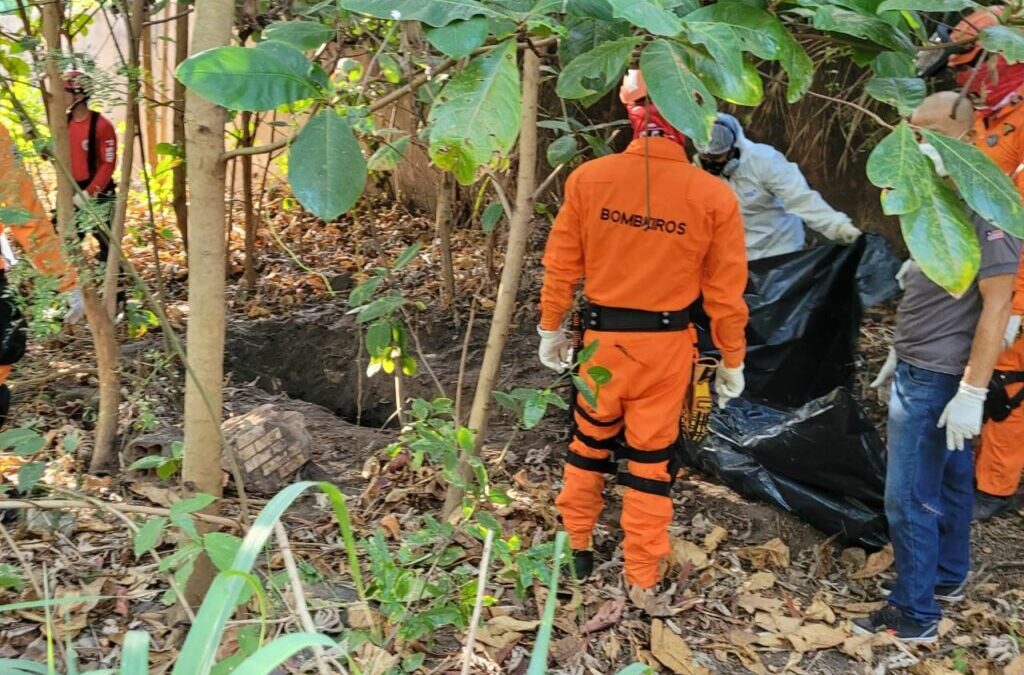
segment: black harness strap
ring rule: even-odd
[[[616,477],[618,484],[642,492],[670,498],[672,486],[674,481],[662,481],[640,477],[628,472],[619,472]]]
[[[571,465],[584,470],[599,473],[603,473],[615,475],[618,469],[617,463],[611,459],[596,459],[583,456],[578,454],[570,449],[566,456],[566,462]]]
[[[584,433],[577,427],[573,432],[573,436],[590,448],[596,449],[609,450],[617,454],[621,445],[617,436],[605,439],[596,439]]]
[[[609,421],[604,421],[598,420],[590,415],[583,407],[579,405],[578,398],[579,394],[575,391],[573,398],[574,400],[573,411],[593,426],[602,427],[610,427],[619,423],[622,419],[622,416]]]
[[[617,459],[624,459],[645,464],[652,464],[667,461],[671,461],[675,458],[674,446],[670,446],[662,449],[649,451],[636,449],[628,446],[622,446],[617,453]]]

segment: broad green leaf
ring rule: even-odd
[[[507,41],[486,54],[476,57],[445,84],[430,111],[428,118],[430,155],[438,166],[451,172],[460,183],[467,185],[474,181],[477,170],[510,151],[519,132],[521,101],[518,70],[516,66],[516,41]]]
[[[390,350],[391,346],[392,327],[389,321],[385,320],[381,320],[371,324],[367,329],[366,342],[366,347],[368,354],[372,357],[378,357],[384,355]]]
[[[609,20],[602,20],[584,16],[569,16],[564,24],[568,32],[566,37],[559,41],[559,58],[563,66],[567,65],[580,55],[590,51],[604,44],[630,35],[631,27],[628,22],[619,20],[611,20],[609,15]]]
[[[875,57],[871,65],[876,77],[883,78],[906,78],[915,76],[916,65],[913,57],[909,54],[898,52],[883,52]]]
[[[127,471],[131,471],[153,469],[158,467],[168,461],[169,459],[159,455],[150,455],[139,459],[132,463],[127,469]]]
[[[27,224],[36,218],[30,212],[21,208],[0,208],[0,223],[10,226]]]
[[[600,386],[608,384],[612,378],[612,373],[606,368],[602,366],[595,366],[587,368],[587,373],[594,382],[596,384]]]
[[[250,48],[231,46],[210,49],[191,56],[177,67],[176,76],[184,85],[214,103],[233,110],[266,111],[301,99],[317,97],[321,93],[319,85],[310,75],[311,64],[301,51],[283,43],[276,43],[274,48]]]
[[[642,28],[653,34],[670,37],[675,36],[682,32],[683,26],[678,16],[664,6],[660,0],[607,0],[612,8],[614,17],[627,20],[634,25]]]
[[[122,650],[120,675],[149,675],[149,634],[144,630],[130,630],[125,635]]]
[[[921,208],[900,216],[901,229],[911,255],[928,278],[954,295],[960,295],[967,291],[977,274],[980,263],[980,247],[973,225],[965,212],[962,202],[954,190],[941,181],[932,181],[925,186]]]
[[[421,246],[419,242],[415,242],[404,249],[402,253],[397,258],[390,268],[392,272],[398,271],[402,269],[412,261],[417,256],[421,249]]]
[[[189,514],[204,509],[215,501],[215,497],[205,493],[199,493],[190,497],[172,504],[169,510],[171,516]]]
[[[585,17],[595,19],[602,21],[612,21],[614,18],[614,13],[609,0],[567,0],[567,6],[566,11],[571,16]]]
[[[158,543],[163,533],[168,521],[165,517],[160,516],[151,518],[136,532],[133,538],[133,552],[136,559],[140,558],[144,554],[152,550]]]
[[[320,112],[302,128],[290,146],[288,172],[289,183],[296,197],[305,208],[324,221],[332,221],[352,208],[362,194],[365,185],[367,168],[360,146],[353,133],[348,121],[331,108]]]
[[[221,571],[229,570],[240,547],[242,540],[238,537],[224,532],[211,532],[203,535],[203,546],[216,568]]]
[[[367,162],[367,167],[368,171],[380,172],[386,172],[393,171],[407,152],[410,140],[408,136],[403,136],[393,141],[383,141]]]
[[[503,205],[499,202],[495,201],[490,203],[483,211],[481,217],[481,223],[483,231],[489,234],[496,226],[504,214]]]
[[[464,450],[471,450],[474,446],[474,439],[473,432],[469,429],[465,427],[460,427],[456,432],[456,441],[460,448]]]
[[[875,77],[865,85],[865,92],[877,100],[892,106],[896,108],[901,116],[907,117],[921,104],[927,93],[925,82],[921,78],[903,77]]]
[[[485,42],[488,34],[488,21],[482,17],[475,17],[470,19],[455,21],[439,28],[432,28],[428,26],[425,30],[425,34],[429,42],[442,53],[452,58],[462,58],[468,56]]]
[[[17,474],[18,486],[18,493],[27,494],[32,491],[44,474],[46,467],[46,463],[42,462],[30,462],[20,466]]]
[[[42,450],[45,446],[45,438],[37,432],[28,428],[15,428],[0,433],[0,450],[10,448],[16,454],[20,456],[35,454]]]
[[[493,391],[492,393],[497,403],[503,408],[515,413],[519,411],[519,403],[516,398],[502,391]]]
[[[406,304],[406,299],[399,295],[388,295],[375,300],[361,309],[358,313],[356,319],[357,323],[366,323],[382,317],[390,315]]]
[[[936,180],[929,160],[920,152],[914,133],[906,123],[901,123],[872,150],[866,165],[867,177],[875,185],[883,189],[881,200],[883,212],[890,216],[909,213],[921,207],[927,184]]]
[[[977,42],[988,51],[1001,54],[1009,64],[1013,64],[1024,61],[1024,33],[1021,28],[1002,25],[987,27],[981,30]]]
[[[721,0],[690,12],[684,18],[690,34],[711,31],[721,32],[720,25],[729,26],[741,43],[740,48],[762,59],[778,61],[788,76],[787,101],[791,103],[799,99],[811,85],[814,71],[814,64],[801,46],[776,17],[760,8],[737,0]]]
[[[24,586],[24,581],[20,569],[7,563],[0,563],[0,589],[12,589],[19,592]]]
[[[569,134],[560,137],[548,146],[546,153],[546,157],[548,162],[551,167],[555,167],[567,163],[572,160],[577,151],[577,141],[575,135]]]
[[[577,57],[563,69],[557,81],[556,92],[561,98],[578,99],[590,96],[601,96],[619,83],[622,75],[629,63],[633,50],[642,40],[638,37],[627,37],[602,44],[596,48]]]
[[[599,340],[594,340],[585,346],[575,358],[577,364],[587,363],[596,351],[599,345]]]
[[[353,308],[359,308],[368,303],[383,282],[383,277],[379,276],[373,276],[359,284],[350,292],[349,301],[349,306]]]
[[[597,409],[597,395],[586,380],[574,374],[571,379],[577,391],[587,404],[593,409]]]
[[[668,122],[687,135],[697,143],[706,142],[709,137],[710,129],[716,115],[716,108],[714,98],[704,85],[689,68],[686,54],[681,46],[668,41],[659,39],[649,44],[641,55],[640,67],[646,81],[651,99]]]
[[[524,403],[522,415],[522,424],[525,429],[533,429],[538,425],[543,418],[546,412],[548,403],[545,397],[539,392],[534,392],[533,396],[527,399]]]
[[[914,48],[908,37],[891,24],[881,18],[831,5],[823,5],[815,13],[813,24],[816,29],[853,36],[889,50],[912,53]]]
[[[945,12],[958,11],[968,8],[979,7],[977,3],[972,0],[885,0],[877,6],[877,14],[889,11],[930,12]]]
[[[330,40],[335,36],[335,30],[330,27],[318,22],[313,21],[293,20],[272,23],[263,30],[262,35],[265,40],[273,40],[285,43],[303,51],[316,49]]]
[[[945,135],[927,130],[921,130],[927,141],[937,150],[950,177],[956,185],[961,197],[981,217],[1017,237],[1024,237],[1024,210],[1019,193],[1010,178],[1004,173],[978,148]]]
[[[700,73],[702,81],[716,98],[739,105],[748,106],[757,106],[763,98],[763,82],[755,66],[741,58],[739,71],[734,71],[725,67],[722,63],[702,52],[690,47],[684,47],[688,65],[693,73]]]
[[[470,19],[477,16],[500,18],[499,13],[474,0],[339,0],[339,8],[378,18],[405,21],[419,21],[433,27],[443,27],[454,21]]]

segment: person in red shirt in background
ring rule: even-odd
[[[90,212],[99,214],[106,226],[102,227],[87,215],[77,215],[75,220],[81,240],[91,231],[99,246],[97,260],[103,263],[107,261],[110,243],[109,232],[112,219],[116,185],[113,179],[117,150],[117,140],[115,130],[111,122],[99,112],[90,109],[87,76],[79,70],[70,70],[64,74],[64,87],[71,101],[68,113],[68,125],[72,175],[82,192],[75,192],[74,199],[76,212],[83,209],[87,202],[92,202]]]

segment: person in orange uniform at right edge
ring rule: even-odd
[[[967,43],[960,51],[949,56],[946,64],[954,70],[958,83],[976,107],[972,142],[1013,178],[1018,188],[1024,195],[1024,63],[1009,65],[1001,55],[990,54],[986,59],[980,46],[972,42],[985,27],[997,25],[1003,7],[995,6],[973,12],[956,25],[950,35],[950,43]],[[974,520],[984,520],[1010,509],[1024,466],[1024,405],[1024,340],[1019,339],[1021,316],[1024,312],[1024,258],[1018,270],[1011,317],[1004,340],[1005,351],[1000,356],[986,402],[986,422],[983,427],[975,463],[976,491],[974,502]]]
[[[688,163],[683,147],[684,138],[646,98],[646,86],[639,71],[630,70],[619,92],[635,134],[626,151],[585,162],[566,179],[564,202],[549,234],[544,259],[545,273],[541,294],[540,361],[560,373],[571,366],[570,341],[564,325],[573,306],[575,288],[583,281],[585,304],[580,310],[584,344],[599,343],[580,373],[594,387],[585,371],[599,365],[611,372],[611,380],[599,388],[596,410],[576,395],[574,431],[566,459],[563,488],[556,501],[573,550],[577,578],[585,578],[593,569],[592,533],[603,507],[604,474],[617,474],[617,484],[626,488],[621,513],[625,575],[631,594],[652,594],[663,575],[670,549],[667,528],[672,519],[671,486],[675,471],[674,455],[685,391],[689,385],[695,350],[695,333],[686,310],[702,293],[704,306],[712,321],[712,337],[724,356],[715,376],[720,406],[742,393],[748,310],[743,297],[747,276],[744,229],[736,198],[725,183]],[[629,460],[623,471],[616,460]]]

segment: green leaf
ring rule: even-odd
[[[614,16],[613,10],[609,0],[568,0],[566,10],[569,15],[594,19],[601,21],[609,21],[613,20]]]
[[[160,464],[156,469],[156,473],[157,477],[163,480],[166,480],[172,477],[179,469],[181,465],[181,460],[171,459],[173,460],[167,460]]]
[[[952,188],[940,181],[932,181],[927,184],[921,208],[900,216],[901,229],[911,255],[928,278],[954,295],[961,295],[968,289],[976,277],[980,264],[980,247],[973,225],[965,212],[962,202]]]
[[[125,635],[122,650],[120,675],[149,675],[149,634],[144,630],[130,630]]]
[[[1020,195],[1011,179],[1004,173],[979,149],[945,135],[927,130],[921,130],[924,137],[937,150],[950,177],[956,185],[961,197],[981,217],[1016,237],[1024,237],[1024,210]]]
[[[17,476],[18,484],[18,492],[25,494],[31,492],[42,477],[45,471],[46,463],[42,462],[30,462],[20,466]]]
[[[634,663],[619,671],[616,675],[654,675],[654,671],[647,665],[639,663]]]
[[[482,17],[475,17],[470,19],[455,21],[439,28],[432,28],[428,26],[425,30],[425,34],[430,44],[447,56],[458,59],[468,56],[485,42],[488,34],[488,20]]]
[[[172,504],[169,509],[171,517],[178,515],[183,515],[199,511],[212,504],[215,500],[214,496],[204,493],[199,493],[190,497]]]
[[[537,426],[543,418],[546,412],[548,403],[545,397],[539,392],[534,392],[533,395],[524,402],[522,417],[522,424],[525,429],[532,429]]]
[[[305,51],[316,49],[330,40],[335,36],[335,30],[321,23],[313,21],[293,20],[272,23],[263,30],[262,37],[266,40],[273,40],[288,44],[300,50]]]
[[[242,540],[236,536],[221,532],[211,532],[203,535],[203,546],[216,568],[221,571],[230,569],[241,545]]]
[[[895,77],[875,77],[865,85],[865,92],[877,100],[892,106],[896,108],[901,116],[909,116],[921,103],[927,94],[925,82],[921,78]]]
[[[554,622],[557,599],[557,592],[562,559],[562,552],[566,545],[568,535],[560,530],[556,534],[555,541],[550,586],[536,640],[527,671],[527,675],[545,675],[547,668],[549,648]]]
[[[884,52],[876,56],[872,64],[872,68],[877,78],[896,78],[913,77],[916,70],[916,65],[913,57],[908,54],[897,52]]]
[[[883,212],[888,215],[898,215],[912,212],[920,207],[924,201],[925,184],[935,181],[929,160],[920,152],[914,133],[906,123],[900,123],[894,130],[875,146],[868,159],[866,167],[868,179],[876,186],[884,189],[881,198]]]
[[[571,161],[577,152],[577,141],[574,135],[569,135],[561,136],[548,146],[546,153],[547,160],[549,164],[553,168]]]
[[[879,17],[858,12],[831,5],[825,5],[818,8],[813,20],[815,29],[853,36],[867,41],[879,47],[894,51],[910,53],[914,52],[914,46],[907,37],[894,26]]]
[[[984,49],[1001,54],[1009,64],[1013,64],[1024,61],[1024,34],[1019,27],[1001,25],[982,28],[977,41]]]
[[[158,467],[166,462],[171,461],[167,458],[159,455],[150,455],[139,459],[132,463],[127,469],[127,471],[132,471],[153,469]]]
[[[691,47],[684,47],[687,63],[693,73],[698,73],[710,92],[717,98],[734,104],[746,106],[756,106],[763,100],[763,83],[756,67],[744,59],[739,60],[739,70],[735,71],[726,67],[719,61]]]
[[[305,208],[324,221],[332,221],[355,205],[362,193],[365,185],[367,168],[360,146],[353,133],[348,121],[333,110],[323,110],[304,126],[290,146],[288,170],[289,183],[296,197]]]
[[[357,285],[350,293],[349,302],[350,307],[357,308],[368,303],[383,281],[383,277],[379,276],[374,276]]]
[[[298,653],[315,646],[330,648],[337,647],[336,643],[329,637],[320,633],[305,633],[299,632],[282,635],[258,650],[250,656],[233,671],[232,675],[267,675],[278,670],[279,666]]]
[[[362,308],[357,314],[356,319],[357,323],[366,323],[385,316],[389,316],[407,303],[406,299],[399,295],[388,295],[377,299]]]
[[[519,83],[519,72],[516,66],[516,42],[512,40],[499,45],[489,53],[476,57],[445,84],[428,114],[430,158],[441,168],[451,172],[460,183],[467,185],[473,183],[478,168],[490,164],[498,156],[504,156],[511,150],[519,131],[521,103]]]
[[[0,222],[8,226],[28,224],[35,219],[32,213],[25,209],[19,208],[0,208]]]
[[[15,428],[0,433],[0,449],[5,449],[9,448],[16,454],[20,456],[35,454],[42,450],[45,446],[45,438],[34,430],[27,428]]]
[[[608,384],[612,378],[612,373],[607,368],[600,366],[595,366],[587,368],[587,373],[594,382],[596,384],[600,386]]]
[[[481,221],[483,232],[489,234],[496,226],[504,214],[503,205],[499,202],[495,201],[490,203],[483,211],[481,217]]]
[[[559,76],[556,87],[557,94],[562,98],[573,99],[600,96],[613,88],[620,80],[628,64],[634,49],[642,40],[637,37],[627,37],[602,44],[596,48],[577,57],[564,68]]]
[[[470,19],[477,16],[501,18],[499,13],[474,0],[339,0],[339,8],[378,18],[406,21],[419,21],[433,27],[442,27],[454,21]]]
[[[391,347],[391,337],[392,333],[390,321],[382,320],[373,323],[368,327],[366,339],[366,346],[368,354],[372,357],[379,357],[387,353]]]
[[[614,17],[627,20],[634,25],[642,28],[655,35],[672,37],[681,33],[683,28],[682,23],[676,15],[665,7],[665,3],[658,0],[607,0],[612,8]]]
[[[367,170],[377,172],[386,172],[393,171],[407,152],[410,140],[407,135],[390,142],[382,142],[381,144],[367,162]]]
[[[578,393],[592,409],[597,409],[597,395],[586,380],[574,374],[571,377],[573,383]]]
[[[930,12],[943,12],[958,11],[968,8],[980,7],[974,0],[885,0],[877,6],[877,14],[889,11]]]
[[[0,563],[0,588],[7,589],[12,589],[20,592],[24,586],[24,580],[22,577],[20,569],[7,563]]]
[[[421,246],[419,242],[415,242],[407,247],[398,257],[391,267],[391,271],[395,272],[400,270],[410,263],[417,256],[421,249]]]
[[[493,391],[492,393],[496,401],[501,407],[514,413],[519,413],[519,403],[517,399],[502,391]]]
[[[603,20],[581,16],[569,16],[565,22],[567,36],[559,41],[559,58],[563,66],[572,62],[575,58],[604,44],[630,35],[631,27],[629,23],[624,21],[611,20],[609,6],[609,20]]]
[[[166,517],[158,516],[149,519],[135,534],[133,538],[133,552],[136,559],[152,550],[158,543],[163,533],[168,521]]]
[[[703,83],[688,67],[686,54],[680,46],[665,40],[656,40],[648,45],[641,55],[640,67],[646,81],[651,99],[668,122],[687,135],[696,143],[702,143],[708,140],[711,126],[716,116],[716,108],[714,99]]]
[[[596,351],[599,345],[599,341],[595,340],[584,347],[576,357],[576,363],[581,364],[588,362]]]
[[[456,441],[459,447],[464,450],[472,450],[475,444],[473,432],[469,429],[465,427],[460,427],[456,432]]]
[[[233,110],[266,111],[291,102],[320,96],[320,89],[316,81],[310,77],[311,62],[300,51],[283,43],[276,43],[273,49],[229,46],[210,49],[191,56],[177,67],[176,76],[184,85],[214,103]]]

